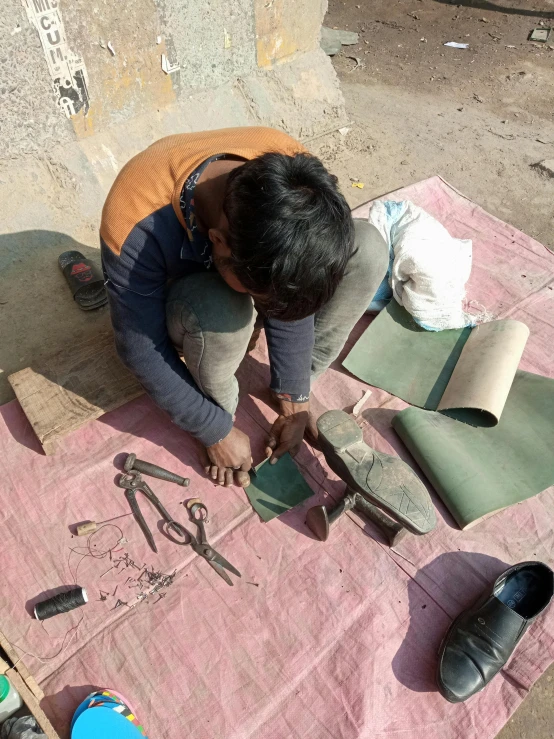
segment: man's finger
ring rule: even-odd
[[[273,435],[273,430],[272,428],[267,439],[267,445],[265,449],[265,456],[270,458],[274,449],[276,449],[278,444],[277,437]]]
[[[211,477],[214,481],[217,480],[218,474],[218,468],[216,465],[212,465],[210,471],[210,475]]]
[[[273,451],[278,447],[279,441],[283,427],[285,423],[285,419],[279,416],[272,426],[269,433],[266,447],[265,451],[266,457],[270,457]]]
[[[225,484],[225,477],[226,469],[228,468],[223,467],[219,467],[218,471],[217,480],[218,484],[222,486],[226,485]]]
[[[266,458],[271,456],[273,451],[277,448],[278,444],[278,439],[272,435],[271,434],[268,438],[267,445],[265,449]]]
[[[270,464],[276,464],[279,459],[286,453],[289,451],[288,444],[281,444],[273,453],[270,460]]]
[[[267,443],[267,447],[271,449],[275,449],[277,447],[278,441],[276,437],[272,435],[269,435]]]
[[[225,472],[225,487],[229,487],[233,485],[233,476],[234,474],[232,469],[226,467]]]

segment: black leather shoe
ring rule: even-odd
[[[529,626],[550,604],[554,590],[554,574],[548,566],[539,562],[523,562],[512,567],[502,574],[493,585],[492,592],[488,591],[469,609],[456,618],[445,637],[440,652],[437,679],[440,693],[451,703],[463,702],[486,687],[506,663]]]

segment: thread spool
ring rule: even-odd
[[[34,609],[35,619],[42,621],[57,615],[71,611],[85,605],[88,601],[87,591],[84,588],[80,587],[75,589],[61,593],[45,601],[36,604]]]

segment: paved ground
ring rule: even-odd
[[[326,25],[360,32],[359,44],[343,48],[333,61],[339,74],[351,122],[347,133],[338,132],[312,142],[311,147],[335,171],[352,206],[407,184],[437,173],[491,212],[554,248],[554,178],[545,177],[532,165],[554,156],[554,121],[552,107],[554,96],[554,35],[547,45],[535,45],[527,40],[531,28],[554,23],[554,0],[502,0],[502,5],[484,0],[464,0],[456,6],[442,0],[331,0]],[[553,739],[554,667],[540,679],[498,739]],[[442,46],[447,41],[469,43],[470,49],[458,50]],[[352,180],[364,182],[364,189],[352,188]]]

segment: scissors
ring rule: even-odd
[[[121,476],[118,481],[118,486],[125,489],[125,494],[135,518],[152,550],[157,553],[157,548],[152,533],[143,516],[136,498],[136,492],[142,492],[145,496],[160,513],[164,521],[164,530],[169,539],[180,546],[189,544],[196,553],[207,561],[210,565],[230,586],[234,585],[225,569],[241,578],[241,573],[215,550],[208,543],[205,531],[205,522],[208,516],[208,511],[205,505],[196,499],[190,501],[187,505],[191,518],[198,528],[198,533],[196,537],[181,524],[174,520],[148,485],[143,480],[139,472],[132,471]]]

